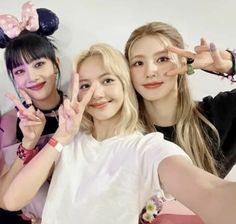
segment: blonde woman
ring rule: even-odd
[[[151,22],[136,29],[132,32],[126,44],[125,51],[125,55],[129,62],[131,74],[131,78],[138,97],[139,105],[140,118],[146,126],[150,132],[155,131],[163,132],[165,138],[179,145],[190,157],[197,166],[214,174],[224,177],[230,170],[235,163],[236,159],[236,139],[234,135],[236,127],[236,91],[234,90],[228,92],[220,93],[214,98],[210,96],[206,97],[200,102],[196,102],[192,99],[190,90],[188,84],[188,74],[193,73],[193,68],[200,68],[221,76],[228,77],[233,81],[232,76],[235,75],[235,56],[234,52],[228,51],[218,51],[214,44],[208,45],[205,40],[201,40],[201,45],[195,48],[197,53],[194,53],[184,50],[184,44],[182,36],[175,28],[168,24],[160,22]]]

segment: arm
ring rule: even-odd
[[[2,200],[3,195],[7,188],[9,187],[10,183],[17,174],[19,171],[23,166],[23,162],[17,157],[12,166],[8,168],[4,159],[4,156],[2,151],[4,147],[11,145],[16,144],[16,118],[17,118],[16,114],[16,110],[11,110],[3,115],[1,118],[1,127],[2,131],[0,131],[0,148],[2,155],[1,167],[2,165],[4,169],[4,171],[0,177],[0,183],[1,181],[0,190],[0,207],[4,207]],[[12,152],[8,152],[11,153],[13,153]]]
[[[225,181],[198,168],[194,166],[187,160],[181,156],[173,156],[165,159],[160,163],[158,172],[161,181],[165,189],[169,192],[185,205],[192,210],[197,214],[208,224],[217,224],[224,223],[231,224],[235,223],[236,217],[235,211],[236,209],[236,197],[234,197],[236,193],[236,183],[230,182]]]
[[[50,171],[53,165],[58,153],[51,145],[47,144],[29,163],[24,166],[21,170],[15,177],[6,191],[3,200],[5,209],[13,211],[21,209],[23,207],[31,201],[39,189],[47,179],[50,173]]]
[[[21,103],[14,95],[8,94],[8,96],[16,105],[21,112],[20,122],[19,125],[21,129],[24,136],[22,141],[22,145],[24,148],[29,150],[34,148],[38,141],[45,125],[45,119],[43,114],[35,110],[32,106],[27,109]],[[24,161],[17,157],[14,162],[9,169],[0,179],[1,183],[0,190],[0,207],[5,208],[3,201],[2,203],[2,198],[12,181],[19,172],[24,166]],[[16,130],[11,127],[12,125],[7,126],[7,124],[13,124],[16,128],[16,119],[17,117],[15,112],[13,117],[13,112],[9,112],[9,116],[4,116],[3,124],[6,124],[2,126],[4,131],[4,136],[2,137],[9,139],[8,134],[12,140],[16,141],[16,135],[15,137]],[[6,154],[13,154],[17,153],[13,150],[11,151],[6,151]],[[31,101],[29,97],[25,95],[26,102],[30,103]],[[13,139],[10,133],[14,132],[14,137]],[[9,140],[7,141],[9,144]],[[15,159],[15,154],[14,157]]]
[[[16,144],[17,143],[16,136],[16,123],[17,121],[16,110],[12,110],[8,112],[2,115],[2,116],[0,119],[0,129],[1,127],[0,134],[0,149],[10,145]]]

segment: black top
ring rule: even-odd
[[[225,171],[225,173],[221,175],[224,176],[229,172],[236,162],[236,88],[235,90],[220,93],[214,97],[208,96],[198,103],[198,108],[205,117],[215,126],[219,133],[220,139],[220,147],[216,148],[213,154],[216,160],[220,161],[221,165]],[[164,133],[164,139],[174,142],[175,138],[175,126],[165,127],[155,126],[157,131]],[[217,151],[219,151],[223,154],[225,158],[219,158]]]
[[[60,101],[58,105],[50,110],[40,110],[44,113],[46,120],[46,122],[42,135],[45,135],[55,133],[55,132],[58,127],[58,117],[57,112],[59,108],[63,101],[64,96],[62,91],[58,90],[58,92],[60,96]],[[22,141],[23,135],[19,127],[19,124],[20,120],[21,119],[17,118],[16,135],[17,140],[20,142]]]

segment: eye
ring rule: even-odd
[[[144,64],[142,61],[136,61],[131,64],[131,65],[135,67],[138,66],[140,66]]]
[[[23,69],[17,69],[19,70],[15,70],[13,73],[14,76],[21,75],[25,72]]]
[[[90,85],[86,83],[87,84],[84,84],[80,85],[80,89],[82,90],[86,90],[89,89]]]
[[[170,58],[164,56],[157,59],[158,64],[159,63],[163,62],[167,62],[170,61]]]
[[[36,63],[35,66],[37,68],[38,68],[44,65],[46,63],[44,61],[40,61]]]
[[[104,84],[108,84],[113,82],[114,80],[115,79],[107,78],[103,81]]]

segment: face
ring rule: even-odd
[[[99,56],[91,56],[82,63],[78,72],[80,77],[80,89],[79,96],[82,97],[86,93],[93,83],[96,83],[96,87],[93,96],[86,109],[87,112],[92,116],[94,120],[102,121],[112,119],[119,116],[121,108],[123,104],[124,98],[123,88],[121,82],[115,74],[111,74],[106,71],[103,64],[102,58]]]
[[[55,67],[49,59],[43,58],[39,58],[41,59],[34,60],[28,64],[26,63],[14,68],[12,71],[13,77],[16,85],[19,89],[23,89],[34,101],[41,100],[39,101],[46,100],[49,95],[54,91],[56,90],[56,71]]]
[[[152,36],[145,36],[135,42],[132,47],[130,51],[130,61],[129,61],[131,72],[131,78],[135,89],[145,100],[149,101],[153,101],[162,100],[169,96],[173,93],[177,91],[177,76],[167,76],[166,73],[172,69],[176,67],[165,48],[164,44],[156,37]]]

